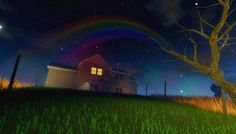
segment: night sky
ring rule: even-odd
[[[211,96],[214,94],[209,90],[212,82],[207,76],[201,74],[186,64],[160,50],[156,42],[150,39],[148,34],[145,34],[128,30],[124,27],[120,29],[107,30],[115,34],[104,41],[93,42],[90,46],[86,44],[95,38],[99,38],[100,34],[93,35],[89,33],[89,38],[84,38],[87,33],[86,29],[73,37],[62,40],[58,39],[55,42],[55,38],[62,37],[66,34],[59,35],[75,24],[79,25],[80,23],[90,19],[96,22],[96,18],[114,18],[114,20],[122,19],[139,24],[152,30],[163,41],[183,54],[185,48],[190,56],[192,52],[188,41],[175,23],[177,21],[186,27],[199,28],[199,22],[197,13],[195,8],[199,6],[206,6],[217,1],[213,0],[116,0],[51,0],[0,0],[0,23],[2,27],[0,31],[0,75],[9,79],[13,68],[17,53],[22,53],[22,59],[16,77],[18,81],[34,83],[38,76],[40,77],[40,84],[44,85],[47,72],[47,65],[51,63],[64,64],[71,66],[75,66],[78,61],[91,55],[100,54],[112,67],[119,68],[132,72],[137,80],[138,88],[138,94],[145,94],[145,85],[149,84],[149,94],[163,94],[164,80],[167,80],[168,94],[173,95],[180,95]],[[236,65],[234,47],[233,46],[224,50],[222,58],[221,67],[224,71],[225,77],[232,82],[236,79]],[[214,25],[219,18],[221,8],[217,7],[200,10],[203,17]],[[206,44],[201,38],[195,37],[201,45],[199,49],[206,58],[208,54]],[[236,19],[236,12],[233,12],[230,17],[229,22]],[[234,30],[230,36],[236,37],[236,30]],[[232,4],[236,8],[236,1]],[[102,37],[108,33],[101,35]]]

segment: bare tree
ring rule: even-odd
[[[199,16],[199,21],[200,27],[199,29],[195,29],[187,28],[178,23],[176,23],[181,29],[182,31],[186,36],[188,40],[192,43],[193,47],[193,52],[192,56],[188,56],[186,53],[182,54],[179,52],[173,49],[171,49],[167,47],[162,44],[159,44],[160,48],[164,51],[191,65],[197,70],[207,75],[217,84],[222,87],[221,88],[229,93],[231,97],[235,104],[236,104],[236,85],[231,84],[230,82],[225,79],[224,74],[224,73],[220,67],[220,65],[222,50],[226,47],[228,47],[235,44],[229,42],[232,40],[236,39],[236,38],[231,37],[230,35],[233,29],[236,25],[236,20],[230,23],[227,21],[229,21],[229,17],[235,9],[236,8],[232,8],[232,6],[233,0],[217,0],[217,2],[216,3],[209,6],[203,7],[199,7],[196,9]],[[210,8],[215,6],[218,6],[222,8],[222,12],[220,18],[216,24],[214,25],[209,22],[204,18],[202,17],[200,12],[199,11],[200,8],[206,8],[204,9]],[[206,60],[201,60],[205,55],[200,53],[199,48],[198,50],[199,45],[194,37],[196,35],[202,37],[203,39],[207,41],[207,47],[209,47],[209,56],[203,59],[209,59],[211,60],[205,61]],[[205,32],[209,30],[210,28],[210,32]],[[209,28],[206,30],[206,26]]]

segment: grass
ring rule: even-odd
[[[10,81],[7,79],[3,77],[0,77],[0,90],[6,90],[8,87]],[[32,86],[33,84],[28,83],[24,82],[14,81],[13,86],[13,87],[17,89],[17,88],[28,87]]]
[[[223,113],[222,102],[221,98],[207,97],[173,97],[172,100],[173,100],[180,103],[190,104],[201,108],[209,111],[219,112]],[[227,113],[231,115],[235,115],[236,117],[236,107],[232,101],[231,102],[230,98],[227,98],[226,104],[227,108]]]
[[[28,134],[36,133],[45,134],[71,134],[75,133],[86,134],[122,134],[126,133],[135,134],[184,134],[188,133],[203,134],[219,133],[221,134],[236,133],[236,117],[213,112],[205,111],[190,105],[177,103],[169,101],[155,99],[136,96],[131,96],[110,94],[74,91],[70,90],[52,90],[21,90],[6,92],[8,91],[0,91],[0,134],[8,134],[12,133],[21,134],[29,133]]]

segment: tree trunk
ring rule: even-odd
[[[212,74],[211,77],[211,79],[215,81],[217,85],[219,85],[224,91],[225,92],[229,93],[230,96],[233,103],[236,105],[236,87],[234,86],[224,79],[224,77],[221,77],[223,76],[219,74],[221,73],[216,74],[218,73],[214,74]]]
[[[224,93],[222,95],[226,92],[228,92],[230,96],[231,100],[234,104],[235,106],[236,104],[236,92],[235,94],[236,89],[233,87],[229,87],[231,88],[221,88],[225,90],[221,93]],[[220,84],[220,86],[221,86],[221,85]],[[232,93],[232,91],[233,91],[233,92]],[[226,99],[226,98],[225,97],[225,99]],[[223,101],[223,100],[222,99],[222,101]]]
[[[227,114],[227,98],[226,93],[224,89],[221,89],[222,94],[221,95],[222,107],[224,115],[225,114]]]
[[[221,89],[225,90],[221,93],[225,93],[225,92],[229,93],[230,97],[232,102],[236,105],[236,87],[233,86],[228,82],[224,80],[216,81],[215,79],[215,81],[221,88]]]

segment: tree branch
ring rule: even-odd
[[[230,0],[218,0],[219,3],[223,6],[225,6],[227,4],[231,4]]]
[[[191,33],[188,37],[185,32],[184,34],[189,41],[193,44],[194,53],[193,56],[193,60],[196,62],[198,62],[198,59],[197,54],[198,56],[197,52],[197,48],[198,44],[197,43],[193,38],[191,35]]]
[[[196,62],[198,62],[197,51],[197,45],[194,45],[194,53],[193,60]]]
[[[214,26],[207,21],[203,18],[201,18],[202,22],[203,22],[207,25],[213,29],[216,27]]]
[[[200,8],[198,9],[203,8],[209,8],[221,5],[219,3],[216,3],[212,4],[208,6],[199,6],[195,8]]]
[[[196,8],[199,18],[200,23],[199,21],[200,25],[201,32],[204,32],[203,25],[202,23],[204,23],[210,27],[210,28],[214,29],[216,27],[211,24],[201,16],[200,11],[199,12],[198,8]]]
[[[236,37],[227,37],[227,36],[221,39],[222,40],[228,39],[231,40],[236,40]],[[229,34],[228,33],[228,35],[229,35]]]
[[[220,51],[226,46],[229,40],[229,35],[227,35],[223,43],[219,48]]]
[[[232,9],[228,15],[228,18],[236,9],[236,7]]]
[[[231,32],[236,25],[236,21],[235,21],[230,25],[229,25],[227,30],[224,31],[226,32],[223,32],[223,35],[222,33],[218,39],[218,41],[221,40],[227,35]]]
[[[232,46],[232,45],[236,45],[236,43],[229,43],[225,45],[225,47]]]
[[[199,31],[195,29],[191,29],[185,28],[185,27],[181,25],[177,22],[177,24],[176,22],[177,26],[179,26],[182,30],[184,32],[191,32],[199,35],[204,38],[208,40],[209,38],[210,40],[210,36],[209,36],[203,32]]]
[[[213,39],[217,39],[219,33],[222,29],[226,22],[228,17],[228,13],[230,8],[230,1],[228,0],[218,0],[219,2],[223,7],[223,11],[220,19],[218,23],[214,29],[211,34],[211,38]],[[226,34],[228,34],[227,32],[224,36],[223,34],[223,38]]]
[[[211,70],[208,66],[203,65],[196,61],[194,61],[190,59],[184,55],[177,53],[176,51],[170,50],[167,49],[160,44],[158,44],[162,50],[170,54],[175,56],[185,62],[188,63],[197,69],[206,74],[209,74]]]
[[[199,18],[200,30],[203,34],[204,32],[202,21],[202,18],[199,10],[197,9],[196,8]]]

